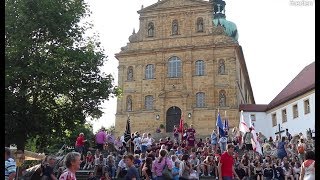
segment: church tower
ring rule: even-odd
[[[198,134],[207,135],[211,133],[215,126],[218,111],[219,109],[222,119],[228,118],[230,127],[238,126],[239,120],[239,104],[255,104],[254,99],[242,49],[238,42],[238,32],[235,23],[226,20],[225,9],[226,3],[222,0],[162,0],[138,11],[140,24],[138,32],[133,32],[129,39],[129,43],[124,47],[115,56],[119,61],[118,73],[119,80],[118,85],[123,91],[122,97],[118,99],[115,128],[117,135],[122,135],[125,130],[127,117],[130,113],[131,131],[147,132],[154,133],[161,124],[165,127],[165,132],[173,132],[173,125],[179,125],[179,121],[182,115],[188,125],[193,124]]]

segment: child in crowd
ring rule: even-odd
[[[179,174],[180,168],[179,170],[180,162],[177,161],[173,164],[175,165],[172,170],[173,180],[179,180]]]
[[[89,170],[93,168],[94,158],[94,157],[91,153],[91,151],[89,151],[88,150],[87,155],[85,159],[85,164],[83,168],[84,169],[88,169]]]

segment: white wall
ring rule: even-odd
[[[253,114],[255,115],[256,121],[252,121],[254,124],[255,130],[257,133],[260,132],[268,138],[269,138],[272,133],[272,127],[271,123],[267,118],[267,114],[264,112],[243,112],[244,119],[248,126],[250,126],[250,115]]]
[[[310,128],[311,128],[311,130],[315,129],[315,94],[313,91],[313,93],[307,96],[301,97],[298,99],[285,106],[278,107],[274,110],[270,112],[268,112],[267,117],[267,118],[270,122],[269,127],[272,127],[272,132],[277,132],[278,130],[278,126],[273,127],[272,126],[272,114],[276,113],[277,119],[277,124],[279,123],[283,130],[287,128],[292,135],[298,134],[298,133],[302,132],[306,138],[306,130]],[[306,114],[304,112],[304,100],[307,100],[305,99],[309,99],[310,109],[310,113]],[[293,105],[294,105],[297,104],[298,106],[298,114],[299,116],[297,118],[293,119]],[[282,123],[282,110],[286,108],[287,114],[287,122]]]
[[[282,105],[273,109],[273,110],[267,113],[265,112],[243,112],[244,119],[249,127],[249,118],[251,114],[255,114],[256,118],[256,122],[254,122],[256,132],[261,131],[268,139],[271,135],[274,139],[275,135],[275,132],[278,132],[278,125],[279,123],[282,131],[288,128],[289,132],[293,135],[300,134],[298,133],[302,132],[306,138],[306,130],[310,128],[313,130],[315,129],[315,94],[314,92],[306,96],[307,95],[303,95],[286,105]],[[309,98],[310,109],[310,113],[306,114],[304,112],[304,101]],[[298,117],[293,120],[293,105],[298,104]],[[286,108],[287,116],[287,122],[282,123],[282,110]],[[277,121],[277,125],[272,128],[272,114],[276,113]],[[285,132],[281,134],[285,135]]]

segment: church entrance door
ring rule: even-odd
[[[181,109],[179,107],[173,106],[174,107],[170,107],[167,111],[166,116],[166,132],[173,132],[174,128],[174,125],[177,125],[177,127],[179,126],[181,115]]]

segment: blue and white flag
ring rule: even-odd
[[[218,126],[219,132],[220,137],[225,137],[224,128],[224,126],[221,119],[220,113],[218,113],[216,124],[217,128]]]

